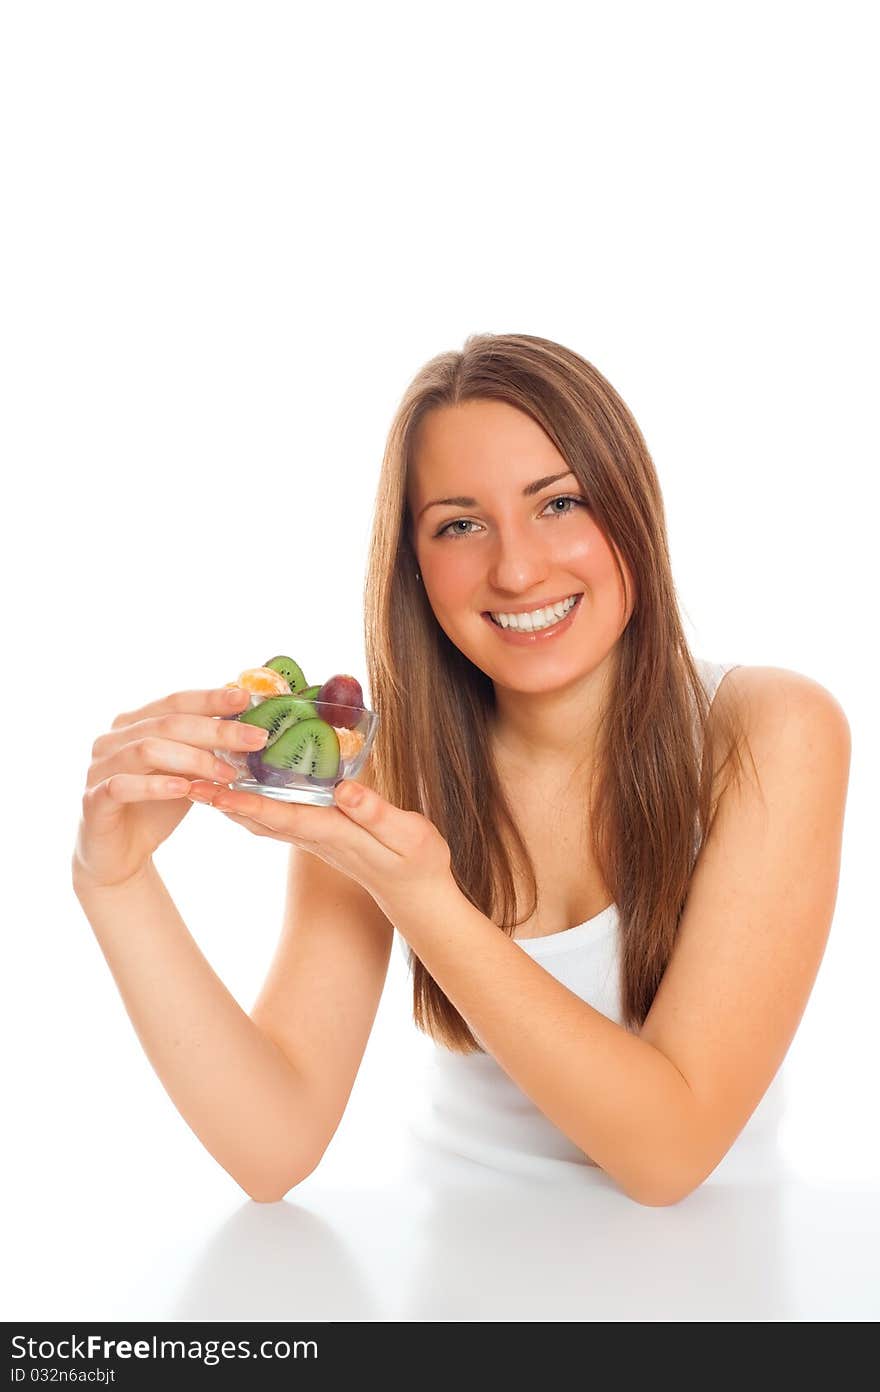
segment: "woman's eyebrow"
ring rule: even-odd
[[[568,476],[574,476],[570,469],[557,474],[543,477],[525,486],[522,491],[522,496],[526,497],[534,495],[546,487]],[[432,501],[424,505],[418,515],[419,519],[430,507],[445,505],[460,507],[475,507],[479,505],[477,499],[467,496],[456,496]]]

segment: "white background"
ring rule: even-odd
[[[365,673],[361,601],[369,522],[386,432],[403,389],[424,361],[476,331],[535,333],[564,343],[592,361],[620,391],[641,425],[661,478],[676,582],[693,652],[714,661],[787,667],[825,684],[845,709],[854,737],[838,910],[820,976],[787,1063],[790,1103],[783,1139],[791,1166],[809,1183],[866,1192],[880,1184],[876,1106],[878,930],[876,879],[877,356],[876,63],[866,3],[527,4],[448,0],[441,6],[151,3],[7,5],[0,26],[2,236],[3,676],[7,729],[3,840],[5,1175],[15,1273],[5,1317],[136,1314],[139,1275],[157,1251],[182,1280],[202,1237],[187,1235],[185,1215],[199,1212],[204,1237],[244,1198],[179,1117],[141,1050],[68,879],[90,744],[118,713],[177,689],[221,684],[280,650],[299,659],[311,681],[337,670]],[[244,1008],[253,1004],[281,927],[286,849],[196,807],[156,860],[198,944]],[[351,1104],[318,1174],[335,1192],[388,1175],[400,1111],[427,1044],[411,1024],[409,987],[398,948]],[[156,1226],[156,1193],[177,1226]]]

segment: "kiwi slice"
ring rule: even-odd
[[[290,695],[279,695],[266,698],[257,705],[242,712],[238,718],[241,722],[268,730],[269,734],[267,744],[262,748],[267,749],[279,738],[282,733],[296,722],[314,718],[315,710],[313,703],[304,701],[300,698]]]
[[[314,685],[297,692],[297,696],[301,699],[316,699],[321,689],[321,685]]]
[[[284,731],[273,744],[262,751],[261,762],[268,767],[296,772],[307,777],[322,779],[333,779],[338,775],[340,764],[340,746],[335,730],[326,722],[317,718],[299,720]]]
[[[297,663],[288,656],[279,655],[266,662],[264,666],[281,674],[288,682],[292,694],[301,694],[302,689],[307,685],[303,672]]]

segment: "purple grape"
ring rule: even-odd
[[[334,674],[320,688],[316,702],[316,713],[321,719],[338,728],[353,728],[361,717],[364,699],[362,689],[357,679],[348,674]]]

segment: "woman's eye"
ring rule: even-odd
[[[544,509],[551,508],[550,516],[557,516],[557,518],[564,518],[576,508],[586,508],[586,498],[577,498],[568,493],[565,497],[551,498]],[[453,518],[452,522],[447,522],[435,535],[440,536],[473,536],[472,530],[457,530],[461,528],[472,528],[472,526],[479,526],[479,522],[473,522],[468,518]],[[572,503],[575,507],[559,508],[553,506],[557,503]]]
[[[467,519],[455,519],[449,523],[446,524],[438,531],[437,536],[465,536],[470,534],[470,531],[460,530],[453,530],[462,527],[467,528],[478,525]]]
[[[562,496],[551,499],[547,506],[553,509],[553,515],[562,516],[566,515],[579,506],[585,506],[585,500],[579,497],[573,496]],[[554,507],[555,504],[570,504],[573,506],[559,507]]]
[[[566,495],[550,499],[544,510],[550,509],[550,516],[567,516],[578,507],[586,507],[586,500],[578,496]],[[472,534],[471,528],[479,528],[479,524],[469,519],[459,518],[444,524],[436,534],[437,537],[463,537]]]

